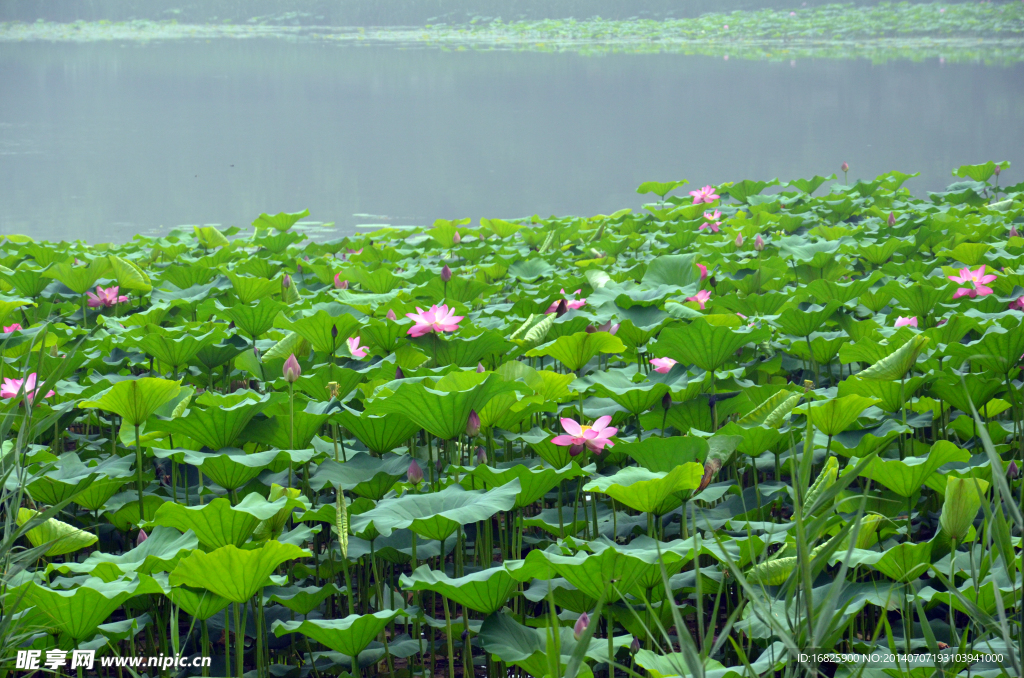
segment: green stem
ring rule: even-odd
[[[144,498],[143,494],[144,490],[143,469],[143,456],[140,439],[139,423],[136,423],[134,427],[135,433],[136,460],[137,472],[137,487],[139,507],[139,522],[140,528],[145,519],[144,512]]]

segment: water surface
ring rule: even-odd
[[[1016,163],[1003,179],[1016,184],[1024,145],[1024,68],[904,62],[828,61],[762,62],[664,54],[585,55],[367,47],[259,39],[151,44],[3,44],[0,53],[0,234],[26,233],[38,238],[119,241],[189,223],[249,224],[258,213],[310,209],[314,220],[336,222],[339,234],[359,223],[427,223],[444,218],[606,213],[643,204],[635,189],[643,180],[686,178],[696,185],[748,178],[795,178],[835,172],[847,160],[852,181],[895,169],[922,174],[907,184],[917,194],[946,187],[952,167],[993,159]]]

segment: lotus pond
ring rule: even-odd
[[[678,181],[645,183],[646,210],[585,217],[438,221],[430,228],[393,229],[313,243],[295,227],[308,213],[260,215],[250,229],[199,227],[115,246],[6,237],[0,256],[2,296],[3,658],[18,649],[93,649],[101,655],[213,655],[212,675],[576,676],[1021,675],[1021,576],[1024,308],[1024,184],[1007,185],[1008,162],[958,167],[950,189],[918,200],[902,184],[912,176],[893,171],[868,182],[817,176],[787,183],[748,180],[700,188]],[[909,660],[837,665],[800,656],[819,651],[911,654]]]

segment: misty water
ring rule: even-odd
[[[771,62],[669,54],[576,54],[337,45],[276,39],[117,44],[5,43],[0,51],[0,235],[24,233],[37,238],[124,242],[137,233],[156,234],[182,224],[248,225],[260,213],[310,209],[312,220],[332,222],[340,235],[363,223],[426,224],[438,219],[605,213],[646,202],[634,192],[641,181],[685,178],[697,186],[731,180],[806,177],[831,174],[848,161],[851,181],[892,170],[922,173],[906,185],[917,195],[944,189],[955,166],[991,160],[1024,161],[1024,66],[951,65],[940,61],[807,60]]]

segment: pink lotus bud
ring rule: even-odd
[[[588,325],[585,329],[586,334],[587,333],[595,333],[599,330],[594,326],[592,325]]]
[[[456,244],[460,244],[461,242],[461,238],[460,234],[456,231],[453,237],[453,243]]]
[[[476,450],[476,460],[477,464],[482,465],[487,465],[487,457],[485,449],[482,447],[478,447]]]
[[[387,319],[392,320],[397,320],[397,317],[394,311],[395,310],[389,310],[386,315]]]
[[[139,533],[136,540],[136,546],[138,546],[148,539],[147,533],[142,529],[140,529]]]
[[[3,327],[3,333],[10,333],[15,331],[19,331],[23,329],[19,323],[15,323],[10,326]]]
[[[588,613],[584,611],[580,616],[574,626],[574,637],[579,640],[590,623],[590,619]]]
[[[482,363],[478,363],[476,370],[477,373],[482,373],[486,371],[486,369],[483,365]]]
[[[301,368],[294,354],[291,354],[289,358],[285,362],[283,368],[283,377],[290,384],[295,382],[301,374]]]
[[[1014,459],[1009,466],[1007,470],[1007,474],[1010,479],[1016,479],[1019,475],[1019,468]]]
[[[894,226],[896,223],[896,219],[894,213],[895,212],[890,212],[890,214],[888,218],[888,222],[887,222],[890,227]]]
[[[410,464],[407,474],[408,481],[413,484],[417,485],[422,482],[424,477],[422,470],[417,461],[413,460]]]
[[[641,648],[639,638],[635,636],[630,646],[630,651],[634,654],[638,652]]]
[[[841,169],[844,173],[848,171],[849,167],[848,163],[844,161],[841,166]]]
[[[333,340],[336,340],[338,337],[338,330],[336,325],[332,325],[331,335]]]
[[[575,444],[570,446],[569,451],[571,456],[577,456],[584,451],[584,444]]]
[[[741,233],[738,233],[734,242],[736,247],[742,247],[744,240]]]
[[[1016,225],[1011,225],[1011,227],[1009,233],[1009,237],[1019,237],[1019,234],[1015,226]]]
[[[998,177],[1000,175],[1001,171],[1001,167],[997,165],[994,170],[994,174]]]
[[[446,283],[450,281],[452,277],[452,273],[450,269],[446,263],[442,269],[440,276],[442,281]]]
[[[402,367],[396,367],[396,375],[394,379],[399,380],[404,378],[404,373],[401,368]]]
[[[754,245],[754,249],[759,252],[765,250],[765,244],[761,234],[757,234]]]
[[[468,419],[466,429],[466,435],[471,438],[476,436],[480,433],[481,421],[479,415],[473,410],[471,410]]]
[[[282,288],[287,289],[291,286],[292,280],[289,274],[286,273],[282,279]]]
[[[348,289],[348,280],[342,280],[340,272],[334,276],[334,287],[337,289]]]

